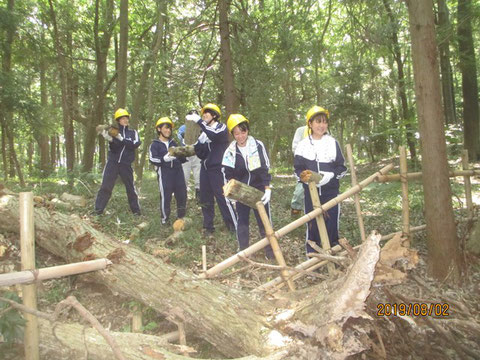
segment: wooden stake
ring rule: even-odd
[[[253,209],[257,209],[257,202],[260,201],[263,196],[263,192],[257,189],[239,181],[232,178],[223,188],[225,197],[227,197],[239,201]]]
[[[206,272],[207,270],[207,260],[206,249],[206,245],[202,245],[202,268],[203,272]]]
[[[287,266],[285,261],[280,247],[278,243],[278,239],[276,238],[264,205],[262,201],[258,201],[256,205],[259,215],[265,228],[266,236],[269,241],[273,251],[273,253],[278,264],[283,267]],[[292,281],[287,279],[289,276],[287,270],[281,270],[281,276],[287,283],[288,287],[290,291],[295,291],[294,285]]]
[[[365,231],[363,219],[360,203],[360,198],[359,194],[355,194],[354,197],[355,207],[357,215],[357,219],[361,238],[362,243],[366,240],[366,236]],[[357,179],[355,166],[352,152],[352,148],[350,144],[347,144],[346,147],[347,157],[349,162],[351,177],[351,181],[353,187],[357,184]]]
[[[465,192],[466,201],[468,213],[468,217],[472,218],[474,213],[473,210],[472,192],[471,187],[471,181],[469,176],[464,176]],[[462,159],[462,166],[463,170],[468,170],[469,166],[469,159],[468,150],[463,150]]]
[[[21,270],[31,270],[35,269],[35,247],[33,207],[33,192],[21,192],[19,199],[20,229],[21,253]],[[25,360],[39,360],[39,345],[38,322],[37,317],[29,313],[24,313],[23,316],[26,321],[24,333]],[[36,284],[22,286],[23,302],[25,306],[35,310],[37,309],[37,303]]]
[[[316,217],[316,221],[320,237],[323,250],[328,251],[330,248],[330,243],[326,226],[325,221],[323,215],[325,214],[325,210]],[[321,205],[318,193],[318,189],[315,181],[310,181],[308,184],[309,189],[313,207],[315,209],[321,209]],[[335,272],[335,267],[333,263],[328,263],[328,270],[330,276]]]
[[[304,224],[315,219],[315,217],[323,213],[323,211],[327,210],[344,200],[361,191],[366,186],[375,180],[378,176],[386,174],[393,168],[393,164],[388,164],[377,172],[373,174],[356,185],[325,204],[320,209],[315,209],[311,212],[306,214],[280,229],[275,232],[276,239],[278,239]],[[268,239],[264,238],[247,248],[228,258],[199,275],[200,278],[207,278],[212,277],[242,260],[242,257],[247,257],[262,249],[269,244]]]
[[[143,324],[143,319],[142,308],[141,304],[136,304],[133,306],[132,313],[132,332],[137,333],[141,333],[144,331],[142,330]]]
[[[406,150],[405,146],[400,146],[399,151],[400,149],[400,174],[401,178],[402,198],[402,228],[403,236],[407,237],[410,243],[409,222],[409,210],[408,187],[408,180],[406,176],[407,172],[408,172],[407,167],[407,159]]]
[[[89,261],[56,266],[40,269],[34,271],[30,270],[4,274],[0,274],[0,286],[10,286],[16,284],[20,284],[31,283],[35,281],[40,281],[83,273],[98,270],[105,269],[108,265],[112,264],[110,260],[106,259],[98,259]]]
[[[480,170],[453,170],[455,171],[449,170],[449,177],[466,176],[476,176],[480,175]],[[378,177],[377,182],[387,182],[400,181],[400,174],[393,174],[391,175],[383,175]],[[422,172],[414,172],[412,173],[407,173],[406,176],[408,180],[421,180],[423,175]]]

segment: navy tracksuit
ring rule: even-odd
[[[194,146],[196,154],[201,160],[200,181],[200,201],[202,209],[203,219],[203,228],[210,232],[214,232],[214,197],[218,205],[223,219],[228,229],[232,231],[236,231],[237,221],[237,216],[234,208],[232,202],[224,197],[223,192],[223,187],[226,183],[225,175],[223,170],[222,163],[223,155],[229,144],[227,125],[217,122],[214,127],[208,126],[204,121],[200,120],[196,123],[202,128],[203,132],[199,137]]]
[[[294,162],[295,172],[299,180],[300,174],[303,170],[310,170],[316,172],[326,172],[333,173],[333,177],[327,183],[318,188],[321,205],[336,197],[339,193],[339,179],[344,176],[346,172],[345,161],[339,145],[337,141],[331,136],[325,133],[320,140],[313,140],[310,135],[299,143],[295,152]],[[324,218],[331,247],[338,244],[338,228],[340,212],[340,208],[338,204],[324,213]],[[307,225],[306,240],[311,240],[321,247],[321,242],[316,221],[312,220]],[[303,184],[305,192],[305,213],[311,212],[313,207],[308,184]],[[315,251],[306,242],[306,247],[307,253]]]
[[[125,186],[129,204],[131,211],[135,214],[140,214],[140,208],[137,194],[134,185],[133,171],[131,164],[135,158],[135,151],[141,144],[137,131],[132,129],[119,125],[119,132],[123,137],[122,142],[115,137],[109,144],[108,158],[104,170],[102,183],[97,195],[95,203],[95,213],[102,214],[111,196],[117,177],[120,176]]]
[[[236,149],[235,167],[224,166],[225,174],[227,181],[234,179],[260,190],[263,194],[265,187],[270,185],[271,177],[269,173],[270,164],[267,152],[265,146],[261,141],[255,140],[257,145],[258,154],[260,159],[260,167],[252,171],[248,170],[247,159],[242,155],[237,144]],[[236,208],[238,216],[237,237],[239,244],[239,249],[243,250],[249,247],[249,227],[250,207],[237,201]],[[259,228],[259,233],[263,239],[266,235],[263,223],[256,209],[253,209],[256,220]],[[273,251],[269,244],[265,249],[267,257],[273,258]],[[270,202],[264,206],[271,223]]]
[[[174,140],[169,140],[168,144],[156,138],[150,146],[149,153],[149,161],[155,166],[160,194],[160,208],[162,216],[161,220],[163,224],[167,223],[171,212],[171,204],[172,194],[174,194],[177,205],[177,218],[184,218],[186,211],[186,204],[187,196],[185,180],[182,165],[187,159],[181,158],[170,161],[165,161],[164,156],[168,154],[168,148],[177,146]]]

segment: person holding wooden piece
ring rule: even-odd
[[[225,151],[222,162],[227,180],[234,179],[260,190],[264,194],[261,200],[264,204],[267,215],[271,223],[270,206],[271,191],[270,186],[271,176],[269,173],[270,164],[267,152],[263,143],[249,135],[249,120],[240,114],[233,114],[228,117],[227,125],[229,132],[233,135],[234,140]],[[237,239],[239,243],[239,249],[243,250],[249,247],[249,223],[250,207],[237,201],[236,208],[238,216],[237,235]],[[266,235],[264,226],[257,210],[253,209],[259,229],[260,234],[262,238]],[[273,258],[272,248],[269,245],[266,249],[266,257],[270,259]]]
[[[174,194],[177,205],[177,219],[185,218],[187,194],[184,175],[182,165],[186,160],[185,158],[178,158],[169,154],[168,149],[177,146],[176,142],[171,139],[174,125],[170,118],[166,117],[161,117],[156,123],[155,127],[158,135],[158,139],[154,139],[149,149],[149,161],[154,165],[158,180],[160,195],[160,199],[161,221],[163,225],[168,223],[171,210],[171,206],[172,194]]]
[[[309,190],[304,171],[309,170],[313,172],[321,174],[323,177],[317,185],[321,204],[324,204],[339,195],[339,179],[345,175],[347,169],[345,165],[345,160],[337,140],[328,134],[329,118],[329,111],[319,106],[314,106],[308,110],[306,117],[306,121],[308,129],[308,136],[299,143],[295,151],[294,164],[295,171],[298,181],[303,182],[305,193],[305,213],[311,212],[313,209],[312,201]],[[340,206],[336,205],[324,213],[325,222],[331,247],[338,244],[338,233],[340,210]],[[321,247],[321,243],[317,225],[315,219],[307,223],[306,240],[312,240]],[[306,249],[307,253],[314,252],[313,248],[306,242]]]
[[[237,216],[232,202],[224,197],[223,192],[223,186],[226,182],[222,165],[222,159],[225,151],[229,144],[228,135],[228,131],[226,125],[219,122],[221,114],[220,108],[217,105],[209,103],[202,107],[200,115],[194,113],[186,116],[186,120],[195,122],[202,128],[202,132],[194,146],[196,155],[201,159],[200,182],[200,201],[203,217],[203,231],[205,235],[212,236],[214,229],[214,199],[215,197],[225,224],[228,230],[232,232],[236,232],[237,222]]]
[[[133,129],[129,129],[128,126],[130,115],[127,110],[120,108],[114,113],[114,118],[118,125],[118,131],[114,137],[105,129],[101,134],[109,143],[108,159],[103,172],[103,177],[101,186],[96,197],[94,213],[98,215],[102,214],[111,196],[117,177],[120,176],[125,186],[130,209],[134,215],[141,215],[140,207],[137,194],[134,185],[133,171],[131,164],[135,158],[135,151],[141,144],[137,131]]]

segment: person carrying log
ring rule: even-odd
[[[194,113],[186,116],[186,120],[196,122],[203,130],[194,146],[196,155],[201,159],[200,182],[200,201],[203,217],[203,233],[211,238],[214,231],[214,197],[216,200],[225,224],[228,230],[232,232],[236,232],[237,222],[237,216],[234,208],[232,202],[224,197],[223,192],[223,186],[226,182],[223,172],[222,161],[223,155],[229,144],[228,135],[228,131],[226,125],[219,122],[221,114],[220,108],[217,105],[209,103],[204,106],[201,110],[200,116]]]
[[[185,182],[187,186],[187,194],[188,192],[189,180],[192,172],[195,186],[195,200],[199,203],[200,193],[200,172],[201,164],[198,155],[188,156],[187,161],[183,165],[183,169],[185,178]],[[177,136],[181,144],[181,146],[190,145],[185,143],[186,124],[182,124],[178,130]],[[186,116],[199,113],[195,110],[190,110]]]
[[[118,125],[118,133],[113,137],[107,130],[103,130],[101,134],[109,143],[108,159],[103,172],[103,177],[101,186],[96,197],[94,213],[98,216],[102,214],[111,196],[117,177],[120,176],[125,186],[130,208],[133,214],[141,216],[141,212],[137,194],[134,185],[133,171],[131,164],[135,158],[135,151],[141,144],[137,131],[133,129],[128,129],[128,124],[130,115],[127,110],[120,108],[114,113],[114,118]]]
[[[305,213],[311,212],[313,207],[308,185],[309,178],[307,170],[321,174],[323,177],[317,185],[321,205],[336,197],[339,193],[339,179],[345,175],[346,171],[345,160],[337,140],[328,134],[329,118],[329,111],[319,106],[313,106],[308,111],[306,115],[306,122],[308,129],[308,136],[300,141],[296,149],[294,159],[294,166],[297,179],[302,182],[305,192]],[[340,206],[336,205],[324,213],[325,222],[331,247],[338,244],[338,233],[340,210]],[[306,240],[312,240],[321,247],[320,237],[316,221],[313,220],[307,223]],[[315,251],[306,241],[306,248],[307,254]]]
[[[227,124],[227,128],[234,138],[232,142],[226,150],[223,156],[222,165],[224,166],[225,176],[228,181],[234,179],[260,190],[264,194],[261,200],[265,206],[266,212],[271,223],[270,203],[271,193],[270,185],[271,177],[269,173],[270,164],[267,152],[263,143],[249,135],[249,120],[240,114],[231,114],[228,119]],[[238,216],[237,234],[237,238],[239,245],[239,250],[243,250],[249,247],[249,223],[250,207],[240,202],[236,202],[236,208]],[[254,214],[256,218],[261,238],[266,237],[265,229],[258,211],[254,208]],[[272,248],[268,246],[265,251],[267,259],[273,259],[273,254]]]
[[[157,176],[160,194],[160,200],[161,220],[162,224],[168,224],[171,211],[171,206],[172,194],[174,194],[177,205],[177,219],[181,219],[185,218],[187,194],[185,180],[182,165],[186,160],[185,158],[178,158],[169,154],[168,148],[177,146],[176,142],[172,139],[172,134],[174,125],[170,118],[166,117],[160,117],[156,123],[155,128],[158,135],[158,139],[154,139],[149,149],[149,160],[154,166]]]

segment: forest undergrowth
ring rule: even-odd
[[[480,309],[478,300],[480,293],[480,266],[477,257],[465,253],[466,269],[462,286],[456,287],[434,281],[427,276],[426,268],[427,250],[424,231],[414,234],[411,247],[419,251],[420,260],[416,268],[410,271],[406,282],[399,285],[381,287],[367,301],[367,312],[376,320],[371,349],[357,358],[467,359],[480,357],[479,340]],[[181,236],[173,242],[165,241],[173,232],[171,224],[161,225],[159,209],[159,193],[156,178],[147,172],[141,184],[137,185],[143,216],[137,218],[128,211],[125,189],[121,183],[117,183],[104,215],[98,216],[92,215],[93,205],[101,179],[76,180],[72,189],[65,181],[57,179],[29,182],[33,194],[49,198],[59,197],[63,192],[85,196],[88,207],[57,211],[72,212],[92,223],[99,230],[109,234],[120,242],[133,244],[160,257],[167,263],[199,273],[202,269],[202,245],[207,245],[207,262],[209,267],[234,254],[238,248],[235,237],[224,228],[217,207],[215,221],[216,230],[214,240],[201,236],[202,220],[201,210],[190,189],[186,216],[192,220]],[[108,289],[88,281],[88,274],[81,277],[76,276],[44,282],[39,291],[39,308],[53,311],[55,304],[72,294],[109,329],[119,331],[131,331],[131,312],[139,303],[110,294]],[[360,193],[361,205],[367,234],[373,230],[385,235],[402,229],[400,182],[386,183],[373,182]],[[291,214],[290,203],[296,178],[287,170],[273,169],[272,192],[272,220],[274,229],[279,229],[295,219]],[[426,317],[417,317],[414,323],[400,317],[377,317],[378,304],[419,303],[448,304],[450,312],[439,324]],[[246,289],[253,289],[277,276],[278,272],[241,263],[226,271],[226,276],[219,280],[230,286]],[[301,226],[279,240],[287,265],[293,266],[306,260],[304,244],[305,227]],[[360,244],[360,237],[353,199],[348,199],[341,204],[340,236],[346,238],[352,246]],[[459,220],[466,217],[464,188],[461,177],[452,180],[453,204],[458,222],[459,239],[465,240],[469,224]],[[409,186],[410,226],[424,225],[422,182],[410,182]],[[174,330],[171,324],[151,309],[143,308],[144,333],[159,335]],[[216,358],[221,356],[207,343],[196,338],[194,347],[198,350],[194,358]],[[62,264],[63,261],[37,248],[37,268]],[[7,359],[16,359],[23,350],[14,343],[0,343],[0,350]],[[357,167],[357,176],[360,181],[378,171],[385,163],[375,163]],[[0,264],[13,263],[16,271],[19,266],[18,247],[0,259]],[[250,227],[251,243],[260,239],[255,219],[251,213]],[[480,179],[472,178],[474,203],[480,196]],[[351,187],[349,175],[341,181],[341,192]],[[306,287],[319,279],[305,279],[298,282],[297,287]],[[264,262],[263,253],[253,257],[254,261]],[[173,200],[171,218],[175,220],[176,208]],[[12,191],[20,191],[14,184],[6,184]],[[17,330],[22,326],[20,321],[11,326]],[[5,239],[18,245],[18,238]],[[78,316],[72,314],[72,320],[79,320]],[[0,327],[6,321],[0,318]]]

